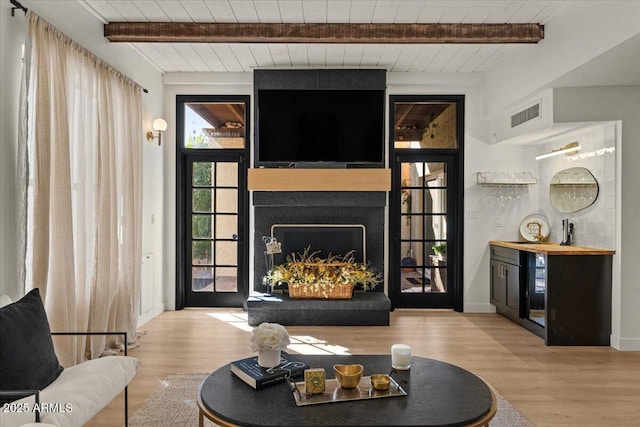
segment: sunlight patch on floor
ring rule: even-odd
[[[335,344],[331,344],[324,340],[321,340],[312,336],[298,335],[290,336],[291,343],[288,347],[288,350],[307,355],[350,355],[348,348]],[[210,312],[206,314],[215,319],[226,323],[247,332],[251,332],[254,328],[248,325],[247,313],[214,312]]]
[[[290,336],[291,343],[287,348],[300,354],[311,355],[349,355],[348,348],[342,346],[330,344],[323,340],[320,340],[311,336]]]
[[[245,313],[207,313],[209,316],[233,326],[245,331],[251,332],[253,328],[248,325],[247,314]]]

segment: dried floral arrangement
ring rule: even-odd
[[[303,253],[293,253],[287,256],[285,263],[276,266],[268,272],[265,278],[266,283],[272,285],[287,283],[291,294],[292,288],[296,290],[301,287],[304,293],[320,293],[324,298],[328,298],[330,293],[339,285],[362,285],[365,290],[370,290],[376,287],[381,281],[381,275],[377,273],[365,263],[359,263],[355,261],[354,252],[351,251],[344,255],[335,255],[331,254],[326,258],[318,257],[319,251],[312,252],[308,246]]]

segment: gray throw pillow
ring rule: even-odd
[[[41,390],[50,384],[60,375],[63,370],[54,351],[49,324],[39,291],[36,287],[18,301],[0,308],[0,391],[25,390]],[[16,399],[0,396],[0,403],[5,403]]]

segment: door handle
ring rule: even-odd
[[[234,233],[233,235],[232,233],[232,239],[237,241],[238,239],[238,234]]]
[[[503,278],[507,277],[506,276],[506,266],[503,264],[499,264],[499,266],[498,277]]]

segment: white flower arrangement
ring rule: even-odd
[[[252,351],[256,352],[262,350],[271,350],[276,351],[281,350],[285,350],[290,343],[289,335],[286,329],[282,325],[275,323],[261,323],[260,325],[252,330],[250,341]]]

